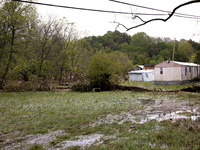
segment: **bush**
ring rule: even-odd
[[[117,70],[117,67],[115,63],[110,59],[108,54],[103,50],[102,50],[98,52],[92,57],[91,63],[88,69],[88,74],[87,79],[90,83],[90,86],[88,87],[97,88],[101,88],[102,91],[105,91],[110,90],[110,86],[117,83],[115,82],[118,82],[118,78],[114,77],[116,76],[114,75]]]
[[[78,84],[73,85],[71,89],[75,91],[85,92],[92,91],[92,88],[90,84],[89,83],[81,82],[76,83]]]
[[[4,86],[3,87],[3,91],[6,92],[18,92],[33,91],[50,91],[55,89],[56,88],[52,88],[50,85],[42,83],[41,83],[39,87],[35,82],[29,82],[31,81],[27,82],[15,81],[13,82],[12,82]]]
[[[16,81],[15,82],[11,82],[11,83],[4,86],[3,89],[4,92],[19,92],[30,91],[34,91],[35,88],[36,87],[29,82],[26,82]]]

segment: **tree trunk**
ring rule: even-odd
[[[23,80],[26,82],[30,81],[29,80],[28,73],[27,71],[22,71],[24,72],[18,72],[23,76]]]
[[[40,63],[39,70],[39,75],[37,76],[41,77],[41,73],[43,62],[45,60],[42,59]]]
[[[2,83],[3,83],[7,74],[10,67],[11,62],[12,60],[13,50],[15,35],[15,29],[13,29],[12,32],[12,39],[11,43],[10,54],[8,63],[5,71],[2,78]]]
[[[3,43],[2,52],[1,50],[0,57],[0,63],[1,61],[2,55],[3,57],[5,43],[6,43],[4,39]]]
[[[63,66],[62,64],[60,71],[60,84],[62,82],[62,78],[63,70]]]

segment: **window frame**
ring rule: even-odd
[[[187,76],[187,67],[185,67],[185,76]]]
[[[163,74],[163,68],[160,68],[160,74]]]

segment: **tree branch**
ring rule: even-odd
[[[139,19],[144,23],[141,23],[141,24],[128,28],[124,25],[118,22],[113,21],[115,22],[111,22],[113,23],[117,23],[118,24],[116,28],[120,26],[123,26],[126,30],[127,31],[128,31],[135,28],[139,27],[151,22],[156,21],[161,21],[165,22],[167,21],[175,14],[176,10],[177,10],[182,7],[187,5],[195,3],[199,3],[200,1],[200,0],[192,0],[194,1],[190,1],[182,4],[174,8],[173,10],[166,19],[161,18],[157,18],[151,19],[147,21],[144,21],[141,17],[137,16],[134,16]]]

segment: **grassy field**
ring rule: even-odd
[[[0,149],[75,149],[161,149],[200,149],[200,121],[199,117],[200,109],[200,93],[188,93],[184,92],[174,93],[166,93],[162,92],[150,93],[152,92],[141,93],[126,91],[113,91],[111,92],[102,92],[96,93],[90,92],[86,93],[72,92],[22,92],[0,93]],[[187,111],[180,113],[185,116],[179,119],[165,119],[158,121],[159,117],[154,119],[148,118],[149,114],[154,112],[155,106],[159,101],[159,106],[163,105],[167,107],[168,102],[171,103],[172,101],[181,106],[187,105],[188,108],[195,109],[195,111]],[[167,117],[169,109],[159,114],[158,116]],[[143,117],[148,119],[142,124]],[[169,110],[175,112],[177,108]],[[191,118],[196,116],[195,121]],[[49,140],[43,140],[49,138]]]
[[[195,83],[197,82],[187,83],[189,84],[175,85],[155,85],[154,82],[155,81],[147,82],[131,81],[124,81],[126,82],[122,82],[121,85],[131,86],[135,86],[148,89],[153,90],[155,89],[158,90],[162,89],[163,91],[178,90],[189,87],[192,87],[193,85],[198,86],[200,86]]]

